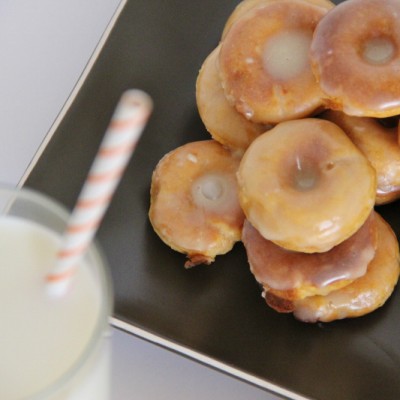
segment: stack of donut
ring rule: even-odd
[[[307,322],[328,321],[364,315],[382,306],[393,292],[399,277],[399,245],[394,232],[378,213],[375,207],[400,198],[400,152],[398,118],[400,111],[400,19],[400,2],[396,0],[348,0],[337,6],[327,0],[243,0],[228,18],[218,45],[205,60],[199,72],[196,85],[196,98],[200,116],[212,139],[186,144],[164,156],[154,170],[151,189],[150,221],[160,238],[172,248],[187,255],[186,267],[213,262],[216,256],[227,253],[239,239],[244,243],[251,272],[260,285],[267,304],[278,312],[291,313],[298,319]]]

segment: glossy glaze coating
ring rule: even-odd
[[[394,201],[400,197],[400,147],[398,143],[398,138],[397,127],[385,127],[379,120],[369,117],[358,117],[346,115],[343,112],[330,110],[322,114],[322,117],[335,123],[342,128],[353,142],[363,153],[368,159],[376,171],[377,175],[377,185],[376,204],[383,204]]]
[[[253,8],[233,24],[222,41],[219,59],[219,66],[221,81],[228,101],[247,118],[258,123],[273,123],[309,115],[322,106],[321,92],[312,73],[309,58],[309,49],[313,32],[317,24],[326,13],[328,9],[299,0],[270,1],[263,6]]]
[[[213,140],[187,143],[165,155],[160,161],[153,172],[151,188],[151,203],[149,213],[149,217],[154,229],[163,241],[175,250],[187,254],[189,259],[184,266],[188,267],[202,263],[208,264],[214,261],[215,256],[228,252],[240,238],[244,217],[239,204],[237,193],[236,173],[240,160],[220,144]]]
[[[294,300],[317,294],[324,295],[345,286],[366,273],[368,264],[374,258],[377,240],[375,218],[374,211],[360,229],[351,237],[329,251],[322,253],[309,254],[287,250],[263,238],[246,219],[242,234],[242,240],[246,249],[251,271],[258,282],[263,286],[265,291],[287,300]]]
[[[226,22],[223,30],[222,39],[224,37],[233,24],[246,14],[249,10],[267,5],[272,2],[280,1],[282,0],[243,0],[238,4],[229,17]],[[336,5],[328,0],[303,0],[310,4],[311,4],[329,9],[333,8]]]
[[[328,107],[334,109],[341,110],[350,115],[378,117],[387,117],[400,113],[400,24],[398,23],[400,14],[400,2],[396,0],[348,0],[338,5],[327,14],[316,29],[311,47],[311,57],[313,70],[325,95]]]
[[[247,218],[264,237],[287,249],[311,253],[327,251],[349,237],[358,230],[368,217],[375,203],[376,183],[375,171],[366,158],[356,147],[341,129],[331,122],[312,118],[284,122],[258,137],[250,146],[243,156],[238,173],[240,202]]]
[[[207,130],[214,139],[232,149],[241,152],[245,150],[254,139],[269,128],[262,124],[257,124],[247,119],[241,114],[227,101],[221,84],[217,67],[220,46],[219,46],[211,52],[203,63],[196,81],[196,98],[198,110],[201,118]]]
[[[399,246],[396,237],[389,224],[380,217],[377,220],[378,244],[375,257],[370,263],[366,274],[349,285],[339,290],[332,292],[326,296],[314,296],[298,301],[294,304],[295,309],[294,313],[295,317],[306,322],[314,322],[318,321],[329,322],[334,320],[361,316],[373,311],[383,305],[392,293],[399,277]]]

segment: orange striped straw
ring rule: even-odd
[[[71,279],[74,274],[80,259],[91,243],[96,232],[109,205],[116,188],[135,148],[152,110],[152,100],[147,94],[139,90],[134,89],[124,92],[113,115],[110,123],[77,201],[67,225],[58,255],[55,267],[46,277],[49,293],[55,295],[61,295],[67,291]]]

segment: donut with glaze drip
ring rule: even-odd
[[[398,143],[398,128],[390,125],[384,126],[385,122],[371,117],[358,117],[346,115],[343,112],[330,110],[323,113],[321,117],[331,121],[340,126],[356,146],[362,151],[376,171],[377,177],[377,183],[376,204],[379,205],[391,202],[400,198],[400,147]]]
[[[234,108],[227,100],[220,82],[217,64],[220,46],[218,47],[212,51],[203,63],[196,81],[196,100],[199,114],[207,130],[211,135],[213,139],[230,148],[243,153],[254,139],[268,129],[264,124],[257,124],[247,119]]]
[[[398,21],[400,13],[400,2],[396,0],[348,0],[333,8],[319,23],[314,33],[310,53],[312,68],[321,88],[325,95],[327,108],[344,111],[348,115],[376,117],[381,118],[400,114],[400,25]]]
[[[238,171],[239,197],[242,208],[247,218],[263,237],[286,249],[310,253],[327,251],[352,235],[362,226],[374,207],[376,190],[376,173],[366,158],[339,127],[332,122],[314,118],[283,122],[255,139],[244,154]]]
[[[373,211],[368,219],[358,231],[348,239],[326,252],[311,254],[289,251],[263,238],[251,224],[246,220],[242,232],[242,241],[246,250],[251,272],[265,290],[267,302],[273,296],[284,300],[286,304],[284,312],[293,311],[293,304],[290,308],[289,303],[313,295],[325,295],[334,290],[344,287],[365,274],[369,263],[374,258],[377,239],[376,230],[375,215]],[[277,311],[282,311],[280,306]]]
[[[328,322],[339,319],[359,317],[371,312],[382,306],[391,295],[396,285],[399,278],[399,247],[397,239],[393,231],[383,218],[377,215],[377,226],[378,242],[375,256],[368,266],[367,273],[344,288],[334,291],[325,296],[312,296],[294,302],[294,317],[305,322],[318,322],[316,321]]]
[[[201,141],[188,143],[166,154],[158,163],[153,173],[150,193],[151,197],[149,217],[154,230],[165,243],[177,251],[186,254],[188,259],[184,267],[190,267],[202,263],[209,264],[213,262],[216,256],[230,251],[235,243],[240,240],[244,217],[238,200],[236,174],[240,159],[216,141],[212,140]]]
[[[312,73],[309,58],[309,49],[314,29],[318,23],[327,12],[327,8],[314,5],[301,0],[267,1],[263,6],[252,8],[233,24],[221,42],[221,48],[219,56],[219,67],[221,82],[228,100],[241,113],[249,120],[263,124],[273,124],[286,120],[308,116],[322,106],[322,93]]]

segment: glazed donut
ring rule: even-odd
[[[282,1],[280,0],[242,0],[236,7],[227,20],[223,29],[222,38],[224,38],[227,32],[234,23],[238,20],[250,10],[256,7],[263,6],[274,1]],[[335,4],[328,0],[303,0],[309,3],[329,9],[334,8]]]
[[[308,253],[317,252],[324,252],[348,238],[358,230],[365,221],[374,207],[376,188],[376,172],[365,157],[338,126],[329,121],[313,118],[282,122],[253,141],[243,156],[238,172],[239,197],[242,208],[248,220],[265,238],[286,249]]]
[[[397,18],[400,13],[400,2],[396,0],[348,0],[333,8],[319,23],[314,33],[310,53],[312,68],[322,90],[326,96],[326,103],[329,108],[343,111],[348,114],[357,116],[386,117],[400,113],[400,25]]]
[[[225,253],[232,249],[234,243],[240,240],[244,216],[238,201],[236,174],[240,159],[214,140],[205,140],[186,144],[166,154],[158,163],[153,173],[150,193],[151,197],[149,217],[154,230],[165,243],[177,251],[186,254],[188,259],[184,267],[190,267],[201,263],[210,264],[217,255]]]
[[[377,177],[377,182],[376,205],[384,204],[400,198],[400,147],[398,143],[397,129],[390,126],[386,127],[377,119],[369,117],[360,117],[350,116],[338,111],[332,111],[330,110],[323,113],[321,117],[333,122],[343,129],[348,136],[358,148],[362,151],[376,171]]]
[[[268,128],[264,125],[255,123],[248,120],[233,107],[227,100],[220,82],[216,63],[218,59],[220,45],[217,48],[212,51],[203,63],[196,81],[196,97],[197,105],[200,117],[207,130],[211,135],[213,139],[230,148],[242,152],[246,149],[253,140]]]
[[[251,272],[264,289],[264,295],[269,305],[271,298],[284,299],[284,307],[279,306],[282,302],[272,303],[272,307],[281,312],[293,311],[293,301],[315,295],[325,295],[332,291],[343,287],[365,274],[369,263],[374,258],[377,239],[374,211],[370,216],[360,229],[348,239],[326,252],[311,254],[289,251],[262,237],[254,227],[246,220],[242,232],[242,241],[246,250]]]
[[[241,113],[248,119],[261,124],[273,124],[286,120],[308,116],[322,106],[322,93],[312,73],[309,58],[309,48],[315,26],[328,10],[301,0],[282,0],[268,2],[262,7],[253,8],[233,24],[222,41],[219,59],[219,67],[221,82],[228,100]]]
[[[375,256],[369,265],[366,274],[344,288],[332,292],[325,296],[314,296],[299,300],[294,303],[294,316],[298,319],[307,322],[318,322],[316,321],[328,322],[339,319],[359,317],[371,312],[382,306],[391,295],[397,283],[399,276],[399,248],[397,239],[391,227],[381,217],[376,218],[377,224],[378,243]]]

